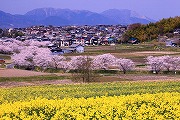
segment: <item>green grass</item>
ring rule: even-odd
[[[167,81],[165,82],[124,82],[104,83],[99,84],[97,83],[86,84],[66,85],[53,85],[35,86],[27,87],[7,88],[1,88],[0,91],[0,103],[8,102],[21,101],[27,101],[31,99],[36,99],[34,98],[40,97],[50,99],[58,99],[75,97],[76,98],[84,97],[86,98],[90,97],[103,96],[125,95],[138,94],[152,93],[169,92],[180,92],[180,81]]]
[[[131,53],[135,52],[152,51],[167,51],[180,52],[180,49],[176,47],[172,47],[160,46],[161,49],[156,49],[160,47],[157,47],[151,43],[149,42],[150,43],[146,42],[148,43],[134,44],[136,45],[128,44],[118,44],[115,46],[108,46],[110,45],[104,46],[86,46],[85,48],[85,52],[83,53],[79,53],[65,54],[65,56],[69,56],[86,55],[96,55],[108,53],[118,53],[122,58],[121,53]],[[134,56],[130,55],[132,56],[124,56],[124,57],[128,58],[131,58],[136,57],[138,56]],[[148,56],[146,55],[142,56],[138,57],[140,58],[144,58]],[[175,55],[180,55],[180,53],[178,53]],[[161,57],[163,55],[162,53]]]
[[[62,76],[52,75],[44,75],[42,76],[37,76],[23,77],[0,77],[0,82],[13,81],[19,82],[30,81],[28,82],[32,81],[36,81],[49,80],[61,80],[67,78],[66,76]]]
[[[7,60],[11,59],[10,55],[0,54],[0,58],[7,59]]]

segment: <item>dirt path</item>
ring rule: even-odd
[[[10,81],[0,82],[0,88],[4,88],[24,86],[32,86],[45,85],[49,85],[53,84],[51,85],[64,84],[72,84],[74,83],[70,80],[44,80],[42,81],[26,81],[22,82]],[[0,77],[24,77],[37,76],[46,75],[50,75],[53,73],[48,73],[38,72],[25,70],[15,69],[8,69],[0,68]],[[55,75],[62,76],[69,76],[69,74],[63,73],[65,74],[60,73],[56,73]]]
[[[140,52],[136,52],[122,53],[121,54],[117,53],[113,53],[113,55],[115,55],[117,57],[125,57],[134,56],[137,57],[135,56],[142,57],[153,56],[157,55],[161,56],[166,55],[179,56],[180,52],[175,52],[161,51],[144,51]]]
[[[0,68],[0,77],[21,77],[36,76],[45,75],[49,75],[52,73],[48,73],[38,72],[25,70],[15,69],[6,69]]]
[[[24,82],[17,82],[13,81],[9,82],[0,82],[0,88],[6,88],[15,87],[28,86],[32,86],[47,85],[55,85],[62,84],[60,85],[67,84],[75,84],[70,80],[44,80],[42,81],[38,81]]]
[[[149,54],[148,55],[156,54],[161,55],[161,54],[165,55],[174,54],[180,54],[180,52],[164,51],[142,51],[140,52],[133,52],[133,54],[138,54],[145,55]]]

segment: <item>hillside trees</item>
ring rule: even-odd
[[[15,38],[19,36],[23,36],[26,35],[22,32],[17,30],[8,31],[8,29],[2,30],[1,28],[0,30],[0,37],[6,37],[11,38]]]
[[[136,24],[129,25],[128,30],[123,36],[124,41],[128,41],[129,39],[129,38],[133,37],[138,39],[142,42],[145,41],[154,40],[152,39],[157,39],[158,35],[166,35],[173,32],[174,30],[175,29],[180,28],[180,17],[175,17],[173,18],[163,19],[155,23],[150,23],[146,25]]]
[[[0,37],[2,37],[3,31],[0,27]]]

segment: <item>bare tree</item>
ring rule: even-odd
[[[74,69],[73,76],[72,80],[73,79],[75,81],[90,82],[95,82],[95,78],[97,78],[97,74],[96,74],[94,70],[93,72],[93,65],[92,58],[91,58],[87,56],[76,56],[72,58],[71,63],[71,69]]]

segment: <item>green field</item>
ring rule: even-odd
[[[11,59],[10,55],[0,54],[0,58],[8,60]]]
[[[44,75],[40,76],[36,76],[24,77],[0,77],[0,82],[8,82],[12,81],[19,82],[31,82],[36,81],[51,80],[60,80],[68,78],[69,77],[64,76],[50,75]]]
[[[114,46],[108,46],[110,45],[104,46],[86,46],[85,49],[85,53],[82,53],[82,55],[85,54],[90,54],[94,55],[98,54],[111,53],[124,53],[137,52],[150,51],[154,52],[152,51],[160,51],[167,52],[169,51],[180,52],[180,49],[177,47],[168,47],[164,46],[154,45],[151,43],[142,43],[140,44],[117,44]],[[177,54],[180,55],[180,53]],[[68,53],[67,55],[69,55]]]

